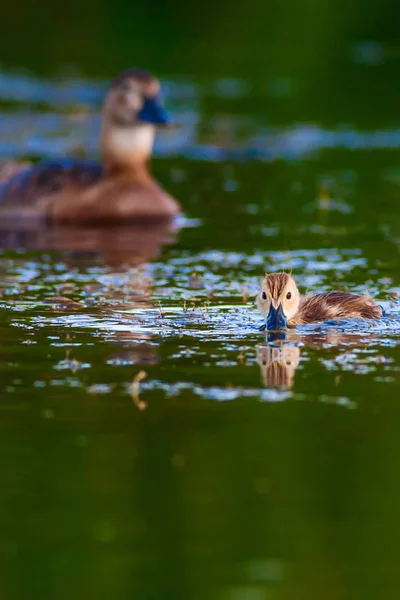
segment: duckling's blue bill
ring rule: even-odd
[[[287,320],[285,315],[283,311],[282,304],[279,304],[278,308],[276,308],[271,304],[270,309],[267,317],[266,326],[267,330],[271,331],[276,330],[282,329],[286,327]]]
[[[165,125],[170,124],[171,120],[169,116],[162,103],[161,95],[158,95],[151,98],[147,97],[141,110],[138,115],[138,120],[156,125]]]

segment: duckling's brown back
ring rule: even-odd
[[[310,323],[335,319],[353,318],[372,319],[379,319],[382,315],[382,308],[375,303],[372,299],[366,296],[361,296],[349,293],[337,291],[320,294],[306,298],[301,302],[298,314],[294,318],[295,324]]]

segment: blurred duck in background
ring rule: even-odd
[[[103,107],[100,146],[101,163],[76,159],[46,162],[24,169],[8,177],[6,172],[0,185],[0,219],[17,221],[36,220],[77,225],[94,225],[105,226],[130,222],[136,223],[168,221],[180,213],[180,206],[151,176],[149,168],[156,128],[169,125],[169,118],[161,99],[159,81],[146,71],[132,68],[120,73],[110,85]]]
[[[257,306],[266,320],[266,324],[261,329],[278,330],[287,326],[292,327],[301,324],[329,321],[333,319],[349,319],[353,318],[366,319],[379,319],[383,313],[382,308],[369,297],[338,291],[333,291],[303,298],[301,297],[294,279],[291,275],[284,273],[266,274],[261,283],[261,288],[257,298]]]

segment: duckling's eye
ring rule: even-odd
[[[287,299],[290,300],[292,295],[291,292],[288,292],[286,296]]]
[[[264,300],[268,299],[267,298],[266,292],[262,292],[262,299]]]

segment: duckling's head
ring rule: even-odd
[[[300,303],[300,295],[295,282],[291,275],[284,273],[266,274],[261,281],[261,288],[257,298],[257,307],[266,319],[266,329],[271,330],[281,329],[286,326],[287,321],[293,318],[298,311]]]
[[[103,106],[101,144],[101,151],[106,167],[119,170],[128,169],[147,161],[151,155],[155,134],[156,127],[169,124],[169,118],[162,101],[159,81],[149,73],[140,69],[131,68],[122,72],[112,81]]]

